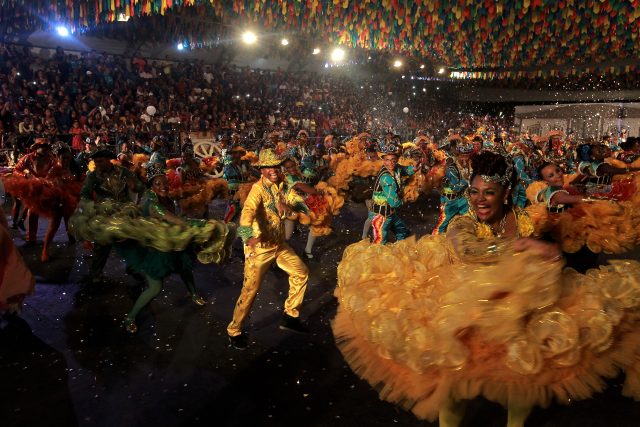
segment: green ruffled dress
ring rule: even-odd
[[[124,258],[128,268],[136,272],[145,273],[151,278],[161,280],[174,273],[179,274],[193,269],[196,254],[194,249],[193,244],[189,244],[185,250],[164,252],[151,247],[142,246],[138,241],[132,240],[128,240],[114,244],[114,247],[117,253]],[[162,204],[157,195],[153,192],[149,190],[146,195],[142,208],[142,213],[144,217],[152,217],[161,218],[165,215],[167,211],[175,214],[174,208],[170,205]],[[197,220],[189,220],[190,225],[195,226],[204,226],[205,222],[202,220],[200,225]]]

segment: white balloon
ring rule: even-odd
[[[402,111],[405,113],[408,113],[409,112],[409,108],[408,107],[404,107]]]
[[[151,116],[154,116],[157,111],[155,107],[151,105],[146,108],[146,113]]]

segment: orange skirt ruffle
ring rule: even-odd
[[[21,200],[28,209],[35,214],[51,218],[57,215],[71,216],[75,210],[78,204],[82,183],[76,181],[70,182],[66,182],[62,185],[58,182],[52,180],[41,178],[27,178],[13,175],[3,178],[6,192]]]

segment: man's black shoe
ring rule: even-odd
[[[246,332],[241,334],[236,336],[229,336],[229,341],[232,346],[236,349],[241,350],[243,350],[247,349],[248,345],[248,340]]]
[[[284,314],[279,327],[280,329],[287,330],[297,333],[303,334],[307,334],[309,332],[307,328],[301,323],[299,318],[296,318],[286,314]]]

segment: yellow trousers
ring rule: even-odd
[[[298,309],[302,303],[308,280],[309,271],[306,265],[287,243],[282,243],[278,245],[268,246],[257,244],[254,250],[245,245],[245,263],[243,287],[235,307],[232,320],[226,330],[231,337],[240,335],[243,322],[249,313],[253,302],[262,282],[264,275],[271,264],[275,261],[277,265],[289,275],[289,293],[284,305],[284,311],[288,316],[299,317]]]

